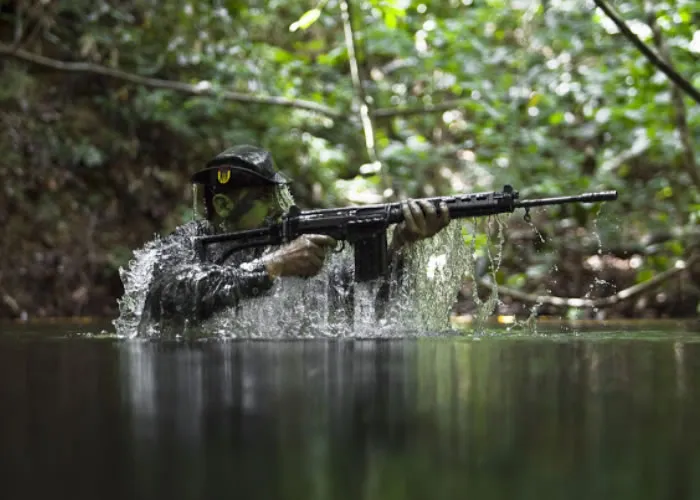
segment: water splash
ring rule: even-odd
[[[339,253],[330,255],[320,273],[307,279],[289,277],[276,282],[271,290],[264,295],[243,301],[237,308],[225,309],[201,324],[187,323],[179,332],[160,332],[157,325],[150,325],[141,332],[141,336],[154,337],[199,338],[203,337],[268,339],[342,337],[364,338],[422,336],[429,332],[434,334],[450,330],[449,316],[461,284],[469,253],[463,241],[460,221],[453,221],[448,227],[432,238],[418,242],[405,249],[404,279],[390,287],[388,300],[380,312],[376,310],[375,297],[379,291],[376,284],[356,283],[353,290],[354,300],[348,301],[349,289],[336,287],[331,277],[344,265],[354,272],[354,261],[351,247],[347,246]],[[159,259],[168,258],[158,238],[137,252],[127,269],[121,269],[120,273],[125,289],[124,297],[119,301],[120,316],[114,323],[118,334],[133,338],[137,334],[147,291],[154,265]]]
[[[598,245],[597,252],[598,256],[602,254],[602,243],[601,238],[599,233],[598,222],[602,208],[602,204],[598,204],[595,214],[593,215],[593,219],[592,223],[593,227],[593,231],[592,231]]]
[[[477,284],[479,280],[476,257],[478,253],[476,246],[476,236],[471,238],[469,250],[466,256],[467,264],[467,273],[474,284],[472,288],[472,300],[475,307],[475,312],[472,324],[474,331],[483,331],[489,318],[493,315],[500,303],[497,287],[492,287],[488,296],[484,301],[479,297]],[[505,240],[504,229],[507,225],[499,214],[486,219],[486,243],[484,247],[489,264],[489,268],[493,284],[497,282],[496,275],[501,265]],[[494,220],[497,225],[496,250],[495,258],[492,250],[492,234]],[[478,219],[473,219],[472,224],[472,236],[475,236],[479,232]]]
[[[118,337],[133,338],[137,336],[145,303],[149,285],[151,281],[155,264],[161,259],[165,258],[163,246],[163,240],[157,234],[154,240],[146,243],[142,248],[135,251],[133,257],[125,267],[120,267],[119,274],[124,288],[124,292],[121,298],[117,300],[119,315],[113,322]],[[192,197],[193,201],[192,210],[193,219],[201,219],[205,214],[201,203],[202,195],[197,184],[192,185]],[[161,333],[148,326],[146,336],[157,336]]]
[[[458,224],[454,223],[432,239],[419,242],[407,249],[405,275],[401,285],[395,285],[390,292],[388,301],[382,312],[377,311],[375,298],[379,292],[377,283],[355,283],[350,312],[344,308],[350,292],[345,288],[335,288],[330,277],[342,265],[354,269],[352,249],[347,247],[339,254],[331,255],[319,274],[309,279],[287,278],[278,281],[267,295],[244,301],[235,311],[224,311],[203,325],[203,330],[214,331],[219,337],[236,338],[304,338],[337,337],[367,338],[421,336],[427,332],[438,333],[449,329],[449,314],[461,283],[463,266],[460,257],[465,253]],[[340,307],[332,306],[330,296],[337,296]]]
[[[120,266],[119,273],[124,289],[124,293],[121,298],[117,300],[118,308],[120,313],[118,318],[113,322],[117,335],[131,338],[135,336],[140,322],[143,309],[145,304],[148,287],[152,277],[154,267],[161,255],[160,249],[163,241],[158,236],[142,248],[134,252],[134,257],[125,268]]]
[[[472,255],[471,249],[465,245],[462,230],[463,221],[452,221],[449,226],[432,238],[418,242],[411,247],[406,259],[408,274],[393,303],[396,313],[407,320],[414,329],[429,330],[443,330],[449,328],[449,315],[469,264],[469,260]]]
[[[199,219],[205,216],[201,201],[203,198],[203,194],[200,193],[199,185],[193,182],[192,189],[192,209],[193,219]]]

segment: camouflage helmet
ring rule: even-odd
[[[290,184],[290,180],[278,171],[274,163],[272,156],[269,151],[255,146],[247,145],[239,145],[227,149],[208,162],[204,169],[197,172],[191,177],[191,181],[196,184],[200,184],[214,188],[237,188],[268,185],[285,185]]]

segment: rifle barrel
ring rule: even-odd
[[[578,195],[525,200],[516,201],[514,205],[517,208],[527,208],[546,205],[572,203],[591,203],[603,201],[609,201],[617,199],[618,193],[614,190],[610,191],[586,193]]]

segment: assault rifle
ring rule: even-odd
[[[401,222],[404,218],[400,203],[391,203],[351,207],[307,210],[303,211],[294,205],[280,222],[256,229],[204,236],[194,238],[195,249],[202,262],[206,257],[206,246],[213,243],[226,242],[232,244],[227,250],[227,255],[239,250],[252,247],[284,244],[304,234],[326,234],[341,242],[347,241],[354,246],[355,281],[360,282],[372,280],[382,275],[387,269],[389,262],[386,231],[390,225]],[[617,191],[592,192],[577,195],[525,200],[518,200],[520,194],[507,184],[501,192],[487,192],[428,198],[423,198],[437,208],[442,201],[447,205],[451,219],[477,217],[512,212],[517,208],[525,208],[525,218],[529,221],[529,211],[532,207],[573,203],[590,203],[617,199]]]

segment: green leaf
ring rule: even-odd
[[[654,274],[652,270],[648,269],[643,269],[637,273],[636,280],[637,278],[637,283],[639,283],[647,281],[652,278]]]
[[[549,117],[549,123],[552,125],[557,125],[563,121],[564,117],[564,113],[560,112],[556,112]]]
[[[684,251],[684,246],[682,241],[676,240],[672,240],[668,242],[667,242],[665,246],[670,251],[674,254],[674,255],[679,256],[683,255]]]
[[[397,26],[397,18],[393,11],[386,11],[384,17],[384,21],[387,28],[391,29],[395,29]]]
[[[306,12],[296,21],[290,25],[289,30],[290,32],[294,32],[300,29],[304,30],[307,29],[320,18],[321,12],[320,8],[315,8]]]

